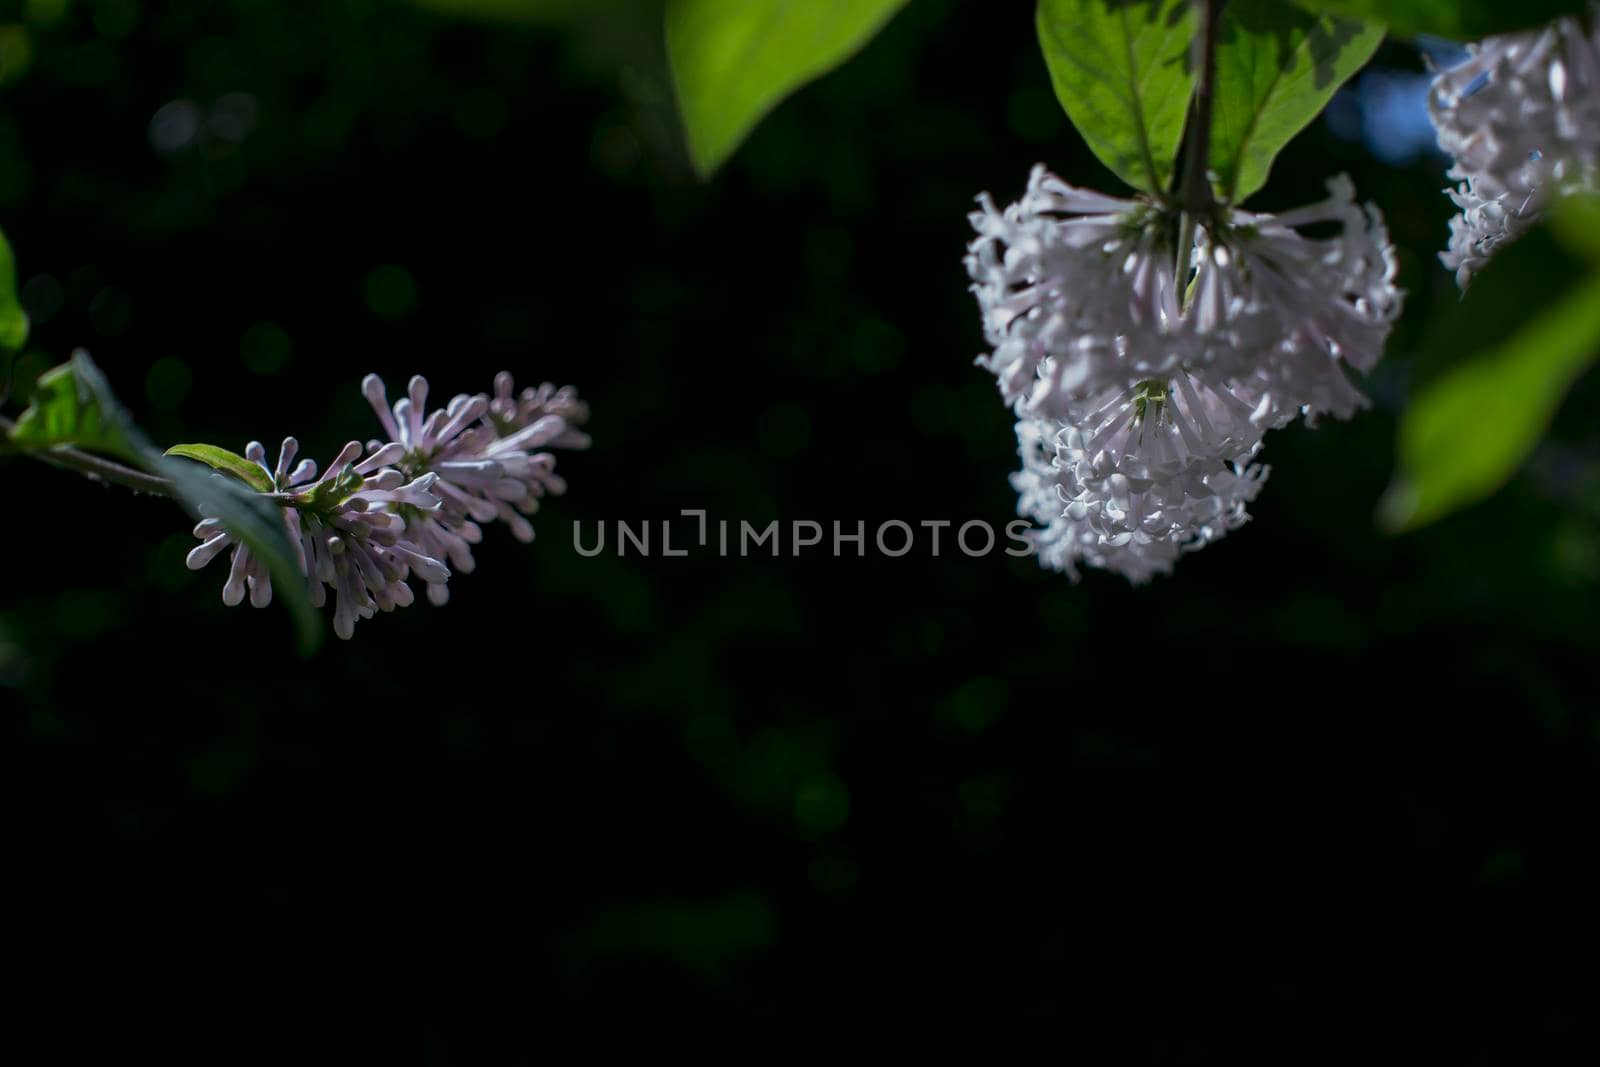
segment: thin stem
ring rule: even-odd
[[[135,491],[177,498],[178,494],[170,481],[64,444],[45,449],[23,449],[20,454],[60,468],[74,471],[96,480],[118,485]],[[9,436],[15,425],[10,419],[0,416],[0,435]]]
[[[1192,44],[1193,63],[1198,71],[1189,110],[1184,151],[1184,167],[1179,183],[1176,197],[1180,215],[1175,278],[1180,290],[1178,297],[1181,305],[1185,300],[1195,229],[1198,221],[1209,217],[1216,206],[1208,174],[1215,77],[1215,56],[1219,16],[1224,0],[1193,0],[1199,27]]]
[[[1187,211],[1182,211],[1180,215],[1174,279],[1179,288],[1178,299],[1180,306],[1184,303],[1188,276],[1191,266],[1195,226],[1195,217]]]
[[[1198,216],[1206,215],[1215,205],[1208,174],[1215,77],[1215,57],[1218,21],[1223,0],[1194,0],[1199,26],[1193,45],[1195,63],[1198,71],[1186,133],[1184,169],[1178,193],[1179,205],[1186,212]]]

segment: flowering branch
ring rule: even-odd
[[[193,533],[201,542],[186,558],[192,570],[231,550],[223,603],[265,606],[273,600],[275,580],[293,607],[309,612],[333,599],[335,634],[351,638],[357,620],[413,603],[409,578],[421,579],[433,604],[445,604],[451,571],[471,572],[475,564],[470,547],[483,539],[482,523],[501,522],[522,542],[535,536],[529,519],[543,497],[565,491],[552,449],[582,449],[590,443],[581,428],[589,411],[573,389],[546,384],[516,391],[510,374],[497,375],[492,394],[459,395],[430,413],[426,380],[413,377],[404,397],[390,407],[381,379],[369,375],[362,386],[383,430],[383,440],[350,441],[321,475],[315,461],[299,458],[297,440],[287,437],[274,466],[261,443],[251,442],[242,456],[209,444],[183,444],[168,450],[172,467],[153,466],[151,474],[85,449],[152,458],[156,451],[128,421],[87,354],[78,352],[71,362],[40,376],[33,405],[16,421],[0,416],[0,438],[30,457],[107,483],[177,499],[202,516]],[[210,467],[221,479],[190,472],[180,459]]]
[[[421,579],[431,604],[444,605],[451,572],[469,573],[476,567],[471,548],[483,539],[482,524],[501,521],[520,542],[532,541],[535,532],[528,519],[544,496],[565,492],[551,449],[585,449],[590,439],[580,429],[589,412],[574,390],[545,384],[516,391],[510,373],[499,374],[492,393],[454,396],[445,407],[428,411],[428,381],[413,376],[403,397],[391,406],[382,379],[370,374],[361,385],[384,433],[382,440],[350,441],[319,477],[317,463],[299,457],[298,441],[287,437],[273,466],[263,445],[251,441],[242,457],[211,446],[182,446],[171,451],[227,472],[273,507],[295,557],[291,578],[304,586],[312,608],[333,600],[335,635],[349,640],[357,621],[413,603],[409,578]],[[224,519],[205,510],[193,534],[203,542],[188,554],[187,566],[199,570],[226,550],[232,550],[223,601],[265,606],[274,596],[269,562]]]
[[[1177,176],[1169,190],[1119,198],[1069,185],[1037,166],[1020,201],[1003,209],[981,195],[966,262],[992,351],[977,362],[996,375],[1002,396],[1015,413],[1022,468],[1013,478],[1019,513],[1036,525],[1028,535],[1043,566],[1076,577],[1079,565],[1112,570],[1137,583],[1171,570],[1179,558],[1241,527],[1269,472],[1258,459],[1265,433],[1302,417],[1348,417],[1367,403],[1349,374],[1370,372],[1401,309],[1394,252],[1376,206],[1358,204],[1348,177],[1331,178],[1323,201],[1274,214],[1241,210],[1231,192],[1219,201],[1210,169],[1219,42],[1253,30],[1218,31],[1225,0],[1190,0],[1196,29],[1189,43],[1195,80],[1188,101]],[[1332,224],[1333,234],[1305,232]]]

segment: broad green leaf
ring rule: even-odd
[[[1490,35],[1534,28],[1565,15],[1581,15],[1587,8],[1589,0],[1293,0],[1301,8],[1315,12],[1385,21],[1393,33],[1405,35],[1426,34],[1466,41]]]
[[[1520,238],[1475,279],[1460,309],[1436,332],[1423,357],[1425,364],[1445,346],[1465,349],[1417,390],[1400,427],[1400,471],[1380,507],[1380,518],[1391,530],[1412,530],[1492,494],[1511,477],[1539,442],[1572,383],[1600,354],[1600,271],[1569,269],[1574,281],[1549,285],[1554,298],[1526,291],[1521,278],[1541,278],[1548,261],[1573,262],[1562,247],[1541,229]]]
[[[59,365],[41,375],[35,384],[30,404],[19,416],[11,435],[12,443],[26,449],[46,449],[57,446],[74,446],[93,452],[135,462],[139,458],[129,435],[129,427],[120,408],[106,409],[94,385],[98,372],[84,353],[77,353],[70,363]]]
[[[17,296],[16,285],[16,271],[13,253],[4,235],[0,232],[0,351],[14,353],[21,349],[25,343],[29,332],[29,320]]]
[[[834,69],[861,49],[909,0],[668,0],[664,18],[667,50],[692,160],[701,175],[709,175],[726,161],[757,123],[791,92]]]
[[[242,456],[217,446],[206,444],[180,444],[166,450],[165,456],[190,459],[205,464],[213,469],[233,476],[259,492],[272,492],[276,488],[272,480],[259,465]]]
[[[1190,42],[1196,25],[1189,0],[1039,0],[1036,28],[1055,90],[1067,114],[1094,154],[1123,181],[1148,193],[1165,193],[1172,177],[1175,156],[1182,137],[1194,80],[1190,62]]]
[[[1276,155],[1323,110],[1335,91],[1369,60],[1385,35],[1382,24],[1307,13],[1275,0],[1231,0],[1223,6],[1218,38],[1210,160],[1222,198],[1235,204],[1262,188]]]

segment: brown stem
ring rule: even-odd
[[[178,494],[170,481],[67,445],[61,445],[40,449],[22,449],[20,454],[60,468],[74,471],[96,480],[118,485],[136,491],[177,498]],[[0,416],[0,436],[9,437],[15,426],[10,419]]]
[[[1194,0],[1200,28],[1194,39],[1194,61],[1198,70],[1186,132],[1185,165],[1178,193],[1179,206],[1190,215],[1205,216],[1215,204],[1208,175],[1215,76],[1215,57],[1218,22],[1223,0]]]
[[[1192,42],[1192,58],[1197,74],[1185,132],[1184,163],[1175,198],[1180,213],[1175,268],[1180,304],[1185,301],[1195,227],[1213,213],[1215,202],[1208,174],[1215,77],[1215,57],[1218,19],[1224,0],[1193,0],[1200,27]]]

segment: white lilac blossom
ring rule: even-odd
[[[245,457],[259,466],[273,485],[266,494],[280,511],[313,605],[321,608],[331,588],[335,598],[334,629],[339,638],[350,639],[357,619],[411,605],[414,598],[407,580],[414,575],[432,587],[442,587],[451,575],[446,565],[407,537],[404,522],[393,509],[403,507],[422,512],[438,511],[442,501],[431,491],[438,478],[433,473],[410,479],[392,465],[404,452],[398,445],[379,449],[363,461],[361,443],[349,442],[319,479],[315,462],[303,460],[297,464],[298,442],[292,437],[284,441],[275,467],[268,467],[264,446],[251,441]],[[215,517],[206,517],[193,530],[203,542],[186,557],[189,568],[198,570],[232,545],[231,568],[222,593],[225,604],[237,606],[248,592],[253,606],[264,607],[272,600],[271,578],[265,565]]]
[[[1016,425],[1023,468],[1012,476],[1012,483],[1018,494],[1018,514],[1029,520],[1033,527],[1024,534],[1042,568],[1064,573],[1074,582],[1080,577],[1078,564],[1109,570],[1141,585],[1159,573],[1168,573],[1183,549],[1174,541],[1131,541],[1119,546],[1107,545],[1086,522],[1069,518],[1060,494],[1055,441],[1063,425],[1056,419],[1022,418]]]
[[[570,387],[559,389],[547,384],[515,394],[511,375],[503,373],[495,379],[495,395],[456,395],[447,406],[424,416],[429,386],[422,376],[412,377],[406,395],[390,407],[382,380],[371,374],[363,382],[363,391],[388,436],[388,442],[368,442],[375,454],[391,447],[399,452],[395,464],[408,476],[436,475],[431,491],[443,502],[437,510],[397,509],[409,536],[428,553],[448,560],[458,571],[471,572],[475,565],[470,547],[482,540],[482,524],[499,519],[507,524],[518,541],[532,541],[534,529],[524,516],[534,514],[543,495],[564,493],[565,483],[555,472],[555,457],[547,448],[586,448],[590,439],[577,428],[587,417],[587,409]],[[428,588],[431,602],[445,604],[449,592],[441,585]]]
[[[1187,299],[1180,305],[1174,279],[1176,220],[1154,204],[1076,189],[1036,167],[1024,197],[1001,213],[986,194],[970,218],[977,233],[965,259],[992,352],[978,362],[997,376],[1004,399],[1028,414],[1066,418],[1093,397],[1185,371],[1219,386],[1263,387],[1270,402],[1261,419],[1280,426],[1302,412],[1347,417],[1364,403],[1345,370],[1370,371],[1401,308],[1395,256],[1377,207],[1357,204],[1349,178],[1334,178],[1325,201],[1275,215],[1220,207],[1195,227]],[[1299,231],[1325,223],[1338,226],[1334,236],[1312,238]]]
[[[986,195],[970,218],[977,233],[965,261],[993,351],[978,362],[997,376],[1002,395],[1016,411],[1025,464],[1015,479],[1020,512],[1040,525],[1031,535],[1043,565],[1075,576],[1078,563],[1114,570],[1137,582],[1168,571],[1182,552],[1202,547],[1241,525],[1268,472],[1254,460],[1265,432],[1303,415],[1348,417],[1367,403],[1350,375],[1373,369],[1401,307],[1394,252],[1376,206],[1357,204],[1349,178],[1333,179],[1325,200],[1276,215],[1218,205],[1193,221],[1193,240],[1181,258],[1175,251],[1181,227],[1172,207],[1154,201],[1117,199],[1070,186],[1036,167],[1023,198],[1001,212]]]
[[[1252,446],[1237,460],[1178,458],[1168,451],[1168,468],[1140,461],[1132,440],[1144,426],[1151,437],[1164,437],[1171,427],[1160,407],[1170,413],[1176,404],[1153,397],[1144,398],[1135,410],[1119,413],[1100,427],[1100,434],[1123,441],[1100,440],[1097,451],[1082,429],[1058,420],[1023,417],[1017,425],[1022,468],[1011,480],[1019,495],[1018,513],[1036,525],[1027,535],[1042,566],[1078,579],[1078,563],[1121,574],[1134,584],[1143,584],[1157,574],[1170,573],[1179,555],[1208,545],[1247,520],[1245,505],[1253,500],[1267,476],[1267,467],[1246,462],[1257,446]]]
[[[1040,525],[1032,535],[1043,565],[1075,576],[1079,563],[1118,571],[1137,581],[1168,570],[1182,552],[1202,547],[1242,524],[1268,473],[1255,459],[1265,432],[1301,417],[1349,417],[1367,403],[1352,377],[1373,370],[1401,308],[1395,254],[1376,206],[1358,204],[1349,178],[1335,178],[1321,202],[1276,214],[1245,211],[1225,202],[1180,206],[1164,196],[1117,198],[1071,186],[1036,166],[1021,199],[1002,210],[985,194],[969,218],[976,233],[964,258],[991,351],[977,361],[996,376],[1003,398],[1016,411],[1024,468],[1015,478],[1020,512]]]
[[[1529,228],[1552,198],[1578,187],[1592,188],[1600,174],[1600,5],[1590,4],[1589,22],[1570,16],[1533,31],[1491,37],[1470,48],[1467,60],[1437,75],[1430,88],[1429,108],[1441,149],[1453,158],[1448,177],[1458,185],[1449,192],[1462,213],[1452,220],[1450,243],[1441,258],[1464,288],[1497,247]]]
[[[1251,408],[1226,390],[1197,389],[1189,374],[1178,373],[1177,387],[1155,382],[1111,402],[1081,421],[1063,424],[1057,436],[1056,484],[1068,518],[1087,524],[1103,547],[1170,543],[1187,549],[1208,543],[1245,522],[1245,505],[1257,495],[1267,469],[1250,461],[1260,447],[1261,428],[1251,422]]]
[[[1222,220],[1197,228],[1196,274],[1185,322],[1197,333],[1195,365],[1214,378],[1265,392],[1271,410],[1259,416],[1281,426],[1303,411],[1312,420],[1323,413],[1346,419],[1368,403],[1346,371],[1370,372],[1381,356],[1390,330],[1401,312],[1402,292],[1394,285],[1398,262],[1377,206],[1356,204],[1353,183],[1343,174],[1329,180],[1326,200],[1277,214],[1224,210]],[[1307,237],[1301,229],[1336,224],[1338,232],[1328,237]]]
[[[1033,169],[1024,198],[1000,212],[986,193],[979,198],[980,210],[968,216],[978,236],[970,243],[965,261],[982,312],[985,335],[993,351],[978,362],[996,375],[1007,403],[1033,398],[1047,408],[1056,396],[1081,398],[1170,372],[1179,361],[1164,335],[1177,320],[1172,243],[1157,207],[1145,201],[1120,199],[1073,187],[1038,166]],[[1039,398],[1038,380],[1042,377],[1048,386]]]
[[[1441,262],[1455,273],[1458,286],[1464,290],[1501,245],[1514,240],[1536,224],[1542,216],[1543,198],[1535,193],[1486,197],[1477,191],[1475,179],[1466,176],[1458,187],[1445,190],[1460,212],[1449,220],[1450,236],[1447,249],[1439,254]]]

